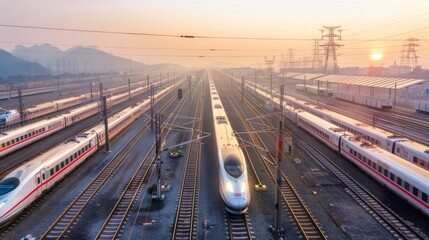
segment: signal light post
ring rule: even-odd
[[[283,239],[284,235],[284,230],[281,226],[281,210],[282,202],[281,195],[282,177],[280,167],[280,163],[282,159],[284,142],[283,141],[283,97],[284,87],[285,86],[281,85],[280,90],[280,109],[278,119],[279,117],[279,124],[278,135],[276,141],[276,154],[277,162],[276,169],[277,167],[276,197],[276,201],[275,205],[276,213],[275,223],[274,226],[270,226],[269,230],[270,230],[274,238],[274,239],[278,240]]]

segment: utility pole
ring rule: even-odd
[[[131,87],[130,78],[128,78],[128,87],[129,99],[131,99]]]
[[[324,29],[320,30],[322,35],[320,40],[322,40],[326,37],[328,38],[328,42],[327,42],[322,45],[319,45],[325,48],[325,57],[324,72],[327,73],[329,69],[330,70],[335,74],[339,73],[338,72],[337,57],[336,50],[343,45],[335,42],[335,39],[342,40],[341,37],[341,32],[344,30],[340,29],[338,29],[342,26],[322,26],[330,32],[327,34],[323,34]],[[338,35],[334,32],[336,29],[339,33]]]
[[[147,75],[147,91],[150,92],[150,86],[149,79],[149,75]]]
[[[93,84],[94,83],[90,82],[90,95],[91,103],[93,100]]]
[[[267,56],[265,56],[265,62],[267,66],[267,73],[269,73],[270,77],[270,93],[271,99],[273,98],[272,87],[272,72],[273,68],[272,67],[275,62],[275,56],[273,56],[270,58]]]
[[[255,69],[254,76],[254,80],[255,84],[254,85],[254,94],[256,98],[256,92],[257,78],[256,70]]]
[[[152,85],[150,85],[150,98],[151,114],[151,131],[153,131],[154,125],[154,86]]]
[[[276,169],[277,167],[276,197],[276,201],[275,205],[276,215],[275,222],[274,226],[270,226],[270,230],[273,235],[274,239],[283,239],[284,235],[284,230],[281,226],[281,218],[282,220],[281,212],[282,200],[281,196],[282,177],[280,167],[280,163],[282,160],[284,142],[283,141],[283,99],[284,87],[285,86],[281,85],[280,90],[280,110],[278,115],[279,125],[278,132],[278,136],[276,140],[276,154],[277,162]]]
[[[409,42],[405,44],[404,43],[401,53],[400,73],[405,74],[403,73],[408,73],[408,69],[412,70],[416,68],[418,65],[418,59],[419,57],[417,56],[415,47],[420,46],[420,45],[416,43],[420,39],[413,38],[409,38],[405,40]]]
[[[242,76],[241,85],[241,101],[244,102],[244,76]]]
[[[107,107],[107,103],[106,96],[103,96],[102,99],[103,99],[102,103],[103,107],[103,117],[105,130],[106,148],[106,153],[110,153],[110,142],[108,128],[108,124]]]
[[[162,162],[160,157],[161,149],[161,123],[160,116],[157,112],[155,119],[156,117],[155,125],[156,123],[156,135],[155,133],[156,141],[156,155],[157,175],[157,182],[156,187],[157,191],[156,198],[158,200],[164,200],[165,196],[161,191],[161,167],[163,162]]]
[[[100,97],[99,95],[100,107],[100,113],[103,109],[103,102],[102,104],[103,98],[103,94],[104,96],[103,91],[103,83],[100,82],[99,85],[99,91]]]
[[[59,96],[61,96],[60,87],[59,81],[59,77],[57,77],[57,84],[58,92]]]
[[[20,122],[23,122],[25,120],[24,111],[24,106],[22,96],[21,87],[18,87],[17,92],[18,90],[18,103],[20,118]]]

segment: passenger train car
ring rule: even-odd
[[[249,184],[247,174],[247,169],[244,154],[240,148],[220,99],[218,95],[214,84],[209,73],[210,87],[210,92],[212,108],[214,129],[215,131],[219,181],[219,188],[220,194],[226,206],[227,211],[233,214],[241,214],[247,211],[250,201],[251,195],[250,197]]]
[[[377,128],[370,125],[319,106],[317,106],[306,101],[293,97],[284,95],[284,102],[289,105],[303,110],[334,124],[353,134],[361,137],[372,143],[377,145],[384,149],[421,167],[429,171],[429,147],[425,145],[416,142],[404,137],[396,135],[388,131]],[[256,94],[263,100],[271,99],[268,93],[269,91],[259,85]],[[279,99],[280,98],[274,97],[272,101],[278,109]],[[251,89],[253,89],[253,85],[249,85]]]
[[[100,108],[98,102],[94,102],[70,111],[59,116],[53,117],[49,119],[40,121],[7,131],[0,133],[0,157],[4,156],[17,150],[32,143],[50,135],[70,125],[80,121],[99,112]],[[123,94],[117,95],[107,99],[107,106],[109,107],[120,103],[129,99],[129,93],[125,93]],[[147,87],[141,87],[131,91],[131,97],[137,96],[145,91]]]
[[[352,162],[364,172],[386,187],[397,195],[404,199],[410,204],[421,211],[429,217],[429,202],[428,198],[429,190],[429,175],[427,171],[375,145],[369,143],[359,137],[354,136],[343,129],[333,124],[323,120],[307,112],[287,106],[285,111],[287,112],[286,116],[302,128],[331,148],[339,153]]]
[[[429,216],[429,201],[428,197],[429,191],[429,172],[396,155],[391,152],[377,146],[366,140],[360,135],[354,135],[339,127],[314,115],[290,105],[286,104],[284,107],[284,114],[292,121],[328,146],[339,153],[352,162],[363,171],[397,195],[404,199],[411,205],[423,212],[425,215]],[[270,95],[260,90],[258,95],[263,96],[263,100],[270,99]],[[272,99],[273,103],[278,99]]]
[[[39,156],[17,168],[0,181],[0,225],[5,225],[24,209],[37,199],[43,192],[50,188],[81,163],[105,144],[105,133],[103,124],[99,124],[93,128],[51,149]],[[140,115],[150,108],[150,99],[145,100],[122,111],[108,118],[109,125],[108,134],[111,139],[136,119]],[[173,86],[170,86],[156,94],[154,98],[156,103],[173,90]]]

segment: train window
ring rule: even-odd
[[[76,153],[74,153],[74,158],[77,158],[78,154]]]
[[[428,203],[428,195],[427,194],[422,192],[422,200],[427,203]]]
[[[413,195],[417,196],[418,198],[418,192],[419,192],[418,188],[414,187],[413,188]]]
[[[19,138],[16,138],[16,142],[19,142]]]
[[[83,148],[81,149],[82,153],[84,153],[85,149]]]
[[[397,177],[397,184],[402,186],[402,179],[399,177]]]
[[[40,177],[37,177],[37,183],[39,186],[40,182]]]
[[[69,159],[67,158],[65,161],[67,166],[69,163]]]
[[[380,166],[378,166],[378,170],[381,174],[382,172],[382,167]]]
[[[10,145],[10,141],[8,141],[7,144],[8,147]]]
[[[65,167],[64,166],[64,161],[63,161],[59,164],[61,164],[61,168]]]
[[[23,136],[26,138],[29,136],[26,134]]]
[[[232,157],[230,156],[226,158],[225,162],[224,167],[227,173],[233,177],[237,178],[241,176],[243,172],[243,166],[241,160],[235,157]]]
[[[417,160],[417,157],[413,157],[413,162],[415,163],[419,162]]]
[[[11,142],[13,145],[15,143],[15,139],[12,139]]]
[[[2,148],[3,148],[7,145],[5,143],[2,143]]]
[[[56,165],[55,170],[56,168],[56,172],[58,172],[60,170],[60,166],[58,165]]]
[[[377,166],[375,162],[373,162],[372,165],[372,166],[375,170]]]
[[[362,159],[362,157],[360,153],[358,153],[358,158],[361,159]]]
[[[424,166],[423,167],[425,166],[425,161],[424,160],[420,160],[420,166]]]
[[[20,140],[23,140],[25,138],[22,136],[21,135]]]
[[[3,195],[13,190],[19,186],[20,182],[18,178],[14,177],[9,177],[11,178],[6,178],[1,181],[0,184],[0,195]]]
[[[383,169],[383,172],[386,177],[388,177],[388,171],[385,169]]]
[[[70,157],[69,157],[72,162],[74,158],[72,154]]]
[[[395,175],[392,173],[390,173],[390,178],[393,182],[395,178]]]
[[[46,180],[45,179],[45,173],[42,173],[42,181]]]
[[[52,167],[50,170],[50,175],[53,176],[54,174],[54,169]]]
[[[410,186],[408,182],[404,181],[404,187],[408,192],[410,190]]]

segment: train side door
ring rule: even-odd
[[[38,196],[48,187],[44,183],[46,180],[46,170],[44,169],[43,168],[40,172],[36,173],[35,177],[35,181],[37,188],[37,192],[36,196]]]

